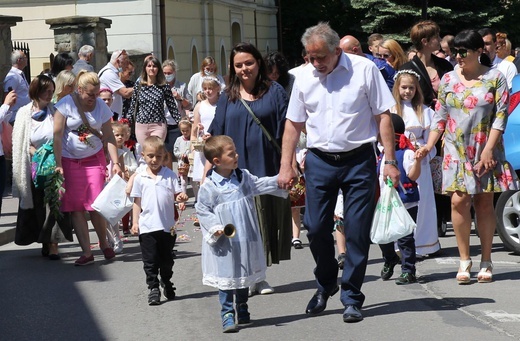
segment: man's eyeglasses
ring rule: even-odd
[[[390,54],[382,54],[376,53],[376,57],[378,58],[382,58],[387,59],[393,56]]]
[[[453,50],[452,50],[455,57],[457,54],[462,58],[466,58],[468,54],[468,49],[459,48],[461,49],[459,49],[453,48]]]

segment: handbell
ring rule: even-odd
[[[234,225],[232,224],[228,224],[226,225],[225,225],[223,230],[224,234],[227,238],[232,238],[234,237],[236,233],[236,229]]]

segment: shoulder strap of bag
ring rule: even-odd
[[[101,140],[103,141],[103,135],[97,130],[93,128],[92,128],[85,115],[84,111],[77,98],[77,94],[73,93],[71,96],[77,108],[81,118],[84,124],[90,132]]]
[[[252,117],[254,121],[258,124],[267,138],[279,153],[281,154],[281,149],[278,143],[277,142],[262,124],[258,118],[254,113],[250,107],[245,101],[242,97],[240,100]]]

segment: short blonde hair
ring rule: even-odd
[[[180,122],[179,120],[178,126],[180,130],[181,126],[187,126],[191,131],[192,126],[192,123],[190,121],[186,120],[181,120]]]
[[[216,135],[218,136],[213,136],[209,138],[205,141],[203,152],[206,159],[213,165],[213,158],[219,158],[221,157],[225,147],[231,144],[234,144],[232,138],[226,135]]]
[[[157,151],[158,150],[166,150],[164,145],[164,141],[160,138],[156,136],[149,136],[144,140],[142,148],[144,153],[144,149],[151,148]]]

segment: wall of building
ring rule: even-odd
[[[229,53],[234,42],[248,41],[256,45],[262,53],[277,49],[277,30],[276,11],[273,0],[215,0],[211,1],[189,0],[164,0],[165,7],[166,55],[175,57],[179,65],[178,78],[187,82],[192,74],[197,71],[203,58],[210,55],[216,59],[220,73],[225,73],[224,69],[228,63]],[[112,20],[111,28],[107,29],[108,48],[109,52],[125,48],[129,53],[143,54],[152,52],[160,57],[161,53],[160,19],[159,10],[160,0],[109,1],[97,0],[60,0],[18,1],[6,0],[0,2],[0,11],[3,15],[22,16],[24,21],[12,28],[12,39],[27,42],[31,49],[31,70],[32,76],[38,75],[49,58],[49,54],[54,53],[54,41],[53,32],[45,22],[46,19],[78,15],[83,16],[99,16]],[[240,31],[239,38],[233,39],[233,23],[236,31]]]

